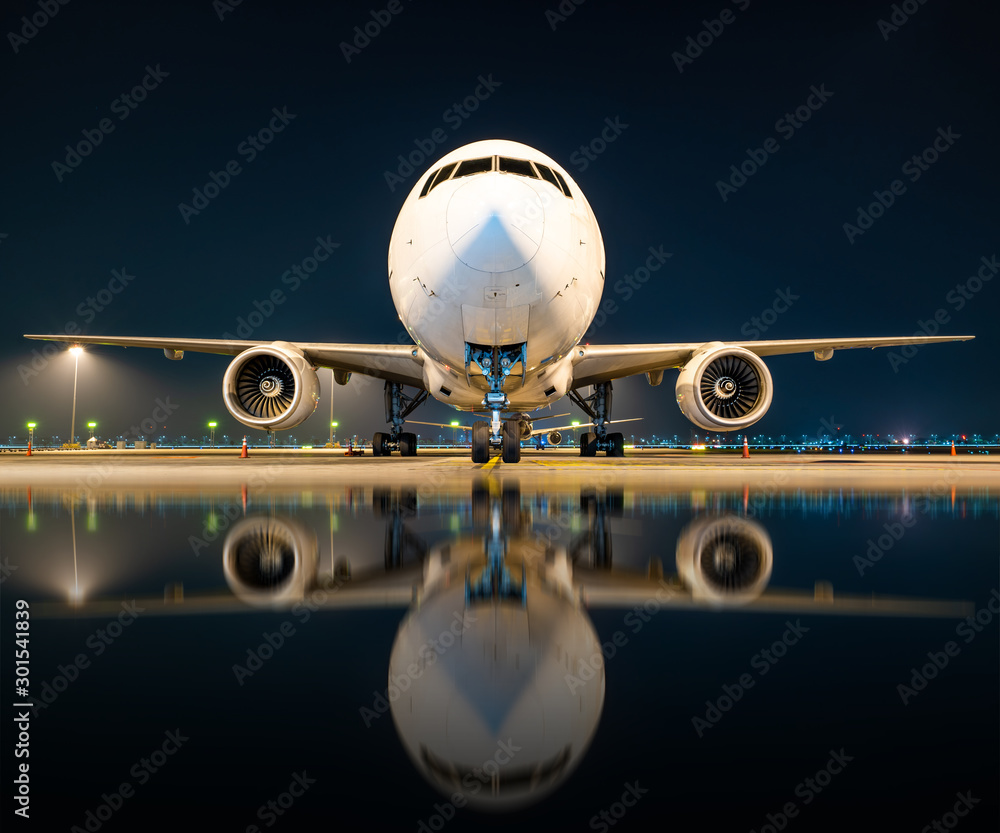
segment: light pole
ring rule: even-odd
[[[32,422],[28,422],[27,426],[29,430],[29,442],[28,446],[30,452],[33,446],[33,432],[37,424],[38,423]]]
[[[459,425],[459,421],[451,421],[450,424],[453,429],[453,446],[457,446],[457,428]]]
[[[217,422],[212,421],[207,424],[210,429],[211,433],[210,445],[214,448],[214,437],[215,429],[217,426]]]
[[[339,422],[331,420],[330,425],[330,435],[329,443],[332,448],[333,446],[335,435],[335,430],[338,426]]]
[[[71,447],[74,442],[75,432],[75,417],[77,390],[77,384],[79,360],[79,356],[83,351],[82,347],[76,345],[70,348],[69,352],[74,355],[75,360],[73,396],[71,424],[71,431],[69,441]]]
[[[90,429],[91,437],[90,439],[94,439],[96,446],[95,429],[97,424],[96,421],[91,421],[87,423],[88,428]],[[88,443],[89,446],[89,440]]]
[[[573,430],[574,441],[574,445],[578,444],[578,428],[581,422],[577,421],[572,421],[571,423]]]

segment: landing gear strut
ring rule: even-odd
[[[580,454],[585,457],[595,457],[598,450],[605,451],[608,457],[624,457],[624,435],[619,432],[608,433],[607,426],[611,418],[612,392],[612,382],[601,382],[593,386],[593,392],[586,398],[574,389],[567,394],[571,401],[587,414],[593,420],[595,431],[582,433],[580,441]]]
[[[472,461],[479,464],[489,462],[490,447],[500,447],[503,462],[515,463],[520,461],[520,420],[516,417],[501,420],[501,413],[509,409],[509,400],[503,389],[510,376],[520,375],[523,385],[527,357],[525,343],[509,345],[481,345],[466,343],[466,375],[471,380],[472,376],[482,376],[489,383],[489,390],[484,397],[482,406],[491,412],[491,421],[479,420],[472,424]],[[513,372],[519,365],[521,369],[520,374]]]
[[[398,450],[402,456],[415,456],[417,449],[416,434],[402,431],[403,423],[408,415],[428,398],[428,392],[422,389],[413,396],[406,394],[401,383],[386,381],[385,386],[385,401],[386,421],[392,424],[390,432],[374,432],[373,437],[373,456],[388,456],[394,450]]]

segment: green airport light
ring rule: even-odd
[[[33,422],[29,422],[28,424],[27,422],[27,427],[32,430],[37,426],[37,423]]]
[[[92,429],[96,427],[97,423],[95,421],[91,421],[87,423],[87,426]]]

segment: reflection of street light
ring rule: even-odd
[[[71,431],[69,441],[70,445],[73,445],[75,434],[75,417],[77,390],[77,384],[79,357],[83,351],[82,347],[75,345],[68,350],[75,358],[73,398],[71,422]]]
[[[459,425],[459,421],[451,421],[450,424],[453,429],[453,446],[457,445],[457,428]]]
[[[210,445],[214,448],[214,435],[215,429],[217,425],[217,422],[213,421],[208,423],[208,427],[210,428],[211,432],[211,436]]]

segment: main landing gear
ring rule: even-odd
[[[595,431],[582,433],[580,441],[580,452],[582,457],[594,457],[598,451],[604,451],[608,457],[624,457],[624,435],[619,432],[607,432],[607,425],[611,420],[612,384],[610,381],[594,385],[592,394],[584,398],[576,389],[567,394],[570,399],[593,420]]]
[[[401,383],[386,381],[385,386],[385,401],[386,421],[392,424],[390,432],[374,432],[373,437],[373,456],[387,456],[397,449],[401,456],[415,456],[417,451],[417,441],[416,434],[402,431],[403,423],[408,415],[428,398],[428,392],[422,389],[412,397],[405,393]]]

